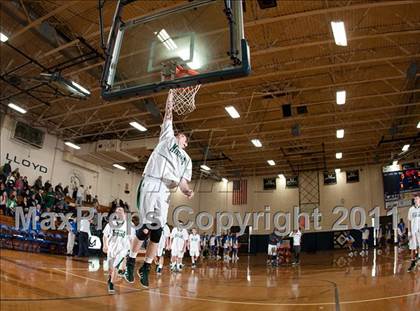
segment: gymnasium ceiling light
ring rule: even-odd
[[[202,167],[200,168],[206,171],[210,171],[211,170],[210,167],[206,166],[208,165],[203,164],[199,167]]]
[[[81,97],[86,97],[88,96],[92,93],[87,89],[74,81],[66,79],[58,72],[52,73],[46,73],[44,72],[40,74],[43,79],[47,82],[51,83],[56,87],[71,93],[72,94]]]
[[[9,107],[19,112],[20,113],[25,114],[27,111],[21,107],[13,103],[9,103],[8,106]]]
[[[235,119],[240,117],[240,115],[237,110],[236,110],[234,106],[226,106],[225,109],[231,117],[231,118]]]
[[[274,166],[275,165],[275,161],[273,160],[268,160],[267,162],[270,166]]]
[[[91,94],[90,91],[85,88],[79,84],[73,81],[70,81],[74,89],[75,87],[77,92],[81,92],[82,94],[86,96]]]
[[[8,41],[9,38],[4,33],[0,32],[0,41],[4,43],[4,42]]]
[[[338,139],[342,139],[344,136],[344,129],[338,129],[336,132],[336,136]]]
[[[346,101],[346,91],[344,90],[340,90],[342,91],[337,91],[336,94],[336,101],[337,105],[344,105]]]
[[[74,149],[78,149],[77,150],[81,149],[81,147],[73,143],[67,141],[66,143],[65,141],[65,145],[66,145]]]
[[[402,151],[405,152],[409,150],[410,145],[409,144],[405,144],[402,148]]]
[[[336,45],[341,46],[347,46],[347,40],[344,22],[342,21],[332,21],[331,24],[332,29],[334,38]]]
[[[227,183],[228,181],[228,179],[226,178],[222,178],[222,182]]]
[[[252,139],[251,141],[254,146],[258,148],[262,147],[262,144],[260,140],[258,139]]]
[[[142,125],[135,121],[133,121],[129,123],[131,126],[140,131],[143,132],[147,131],[147,128],[146,128]]]
[[[342,157],[342,152],[337,152],[335,156],[337,160],[338,159],[341,159]]]
[[[126,170],[126,168],[125,167],[118,164],[113,164],[113,168],[114,167],[121,170]]]

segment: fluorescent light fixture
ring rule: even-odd
[[[235,119],[240,117],[240,115],[236,109],[234,108],[236,107],[230,106],[226,106],[225,109],[231,117],[231,118]]]
[[[267,162],[270,166],[274,166],[275,165],[275,161],[273,160],[268,160]]]
[[[417,124],[417,128],[420,129],[420,120]]]
[[[129,123],[131,126],[142,132],[148,131],[147,130],[147,128],[146,128],[142,125],[135,121],[133,121]]]
[[[208,166],[204,164],[200,166],[203,170],[208,171],[212,170],[210,168],[209,166],[208,168]]]
[[[9,107],[23,114],[25,114],[27,111],[21,107],[15,104],[11,103],[9,103],[8,106]]]
[[[331,24],[332,29],[334,38],[336,45],[341,46],[347,46],[347,40],[344,22],[342,21],[332,21]]]
[[[162,29],[158,32],[156,32],[154,33],[163,44],[168,50],[174,50],[178,48],[174,41],[171,39],[169,35],[165,29]]]
[[[280,179],[284,179],[285,178],[284,174],[278,174],[278,176]]]
[[[121,170],[126,170],[126,168],[125,167],[118,164],[113,164],[113,168],[114,167]]]
[[[342,171],[341,170],[340,168],[336,168],[335,171],[336,174],[338,174]]]
[[[335,156],[336,158],[337,159],[341,159],[342,157],[342,152],[338,152],[338,154],[337,152]]]
[[[258,148],[262,147],[262,144],[260,140],[258,139],[252,139],[251,141],[254,146]]]
[[[78,90],[76,91],[83,93],[85,95],[89,95],[91,94],[90,91],[85,88],[79,84],[73,81],[70,81],[73,87],[74,87]]]
[[[66,145],[74,149],[78,149],[77,150],[81,149],[81,147],[73,143],[69,142],[65,142],[65,146]]]
[[[226,178],[222,178],[222,182],[227,183],[228,181],[228,179]]]
[[[344,136],[344,129],[338,129],[336,132],[336,136],[338,139],[342,139]]]
[[[398,160],[394,160],[392,163],[393,167],[394,166],[398,165]]]
[[[344,105],[346,101],[346,91],[344,90],[340,90],[342,91],[337,91],[336,94],[336,101],[337,105]]]
[[[0,40],[1,42],[5,42],[8,41],[9,38],[4,33],[0,32]]]
[[[410,146],[409,144],[405,144],[402,148],[403,153],[404,152],[408,151],[408,150]]]

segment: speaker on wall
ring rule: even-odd
[[[291,104],[283,104],[282,107],[283,117],[291,117],[292,115],[292,113]]]

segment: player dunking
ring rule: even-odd
[[[137,206],[139,210],[139,216],[142,227],[136,231],[136,236],[133,240],[127,263],[125,278],[130,283],[134,282],[134,275],[135,259],[142,241],[150,235],[150,242],[147,247],[143,266],[138,271],[141,285],[147,288],[149,285],[148,274],[149,276],[150,266],[157,253],[158,244],[162,233],[162,228],[167,221],[167,216],[169,204],[169,189],[179,186],[182,193],[189,198],[193,197],[193,192],[189,187],[187,183],[191,181],[192,169],[192,164],[190,158],[184,149],[188,146],[188,140],[185,134],[179,133],[175,136],[172,123],[173,96],[170,91],[166,102],[165,113],[158,144],[149,158],[143,173],[143,177],[138,188],[137,199]]]

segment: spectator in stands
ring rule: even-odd
[[[24,190],[25,191],[29,190],[29,186],[27,176],[24,176],[22,182],[23,182],[23,186]]]
[[[80,222],[80,226],[78,229],[78,247],[79,245],[78,257],[84,257],[88,256],[89,237],[90,229],[90,223],[89,221],[85,219],[81,219]]]
[[[30,195],[30,196],[27,202],[28,207],[32,207],[33,206],[35,207],[37,203],[37,201],[35,197],[35,194],[34,194]]]
[[[86,202],[90,204],[92,200],[92,188],[90,184],[86,189],[85,192],[85,198]]]
[[[45,198],[45,208],[48,209],[52,209],[53,206],[55,202],[55,195],[52,187],[50,187],[47,192]]]
[[[42,206],[44,206],[44,196],[42,188],[41,190],[40,188],[35,196],[36,202]]]
[[[64,196],[68,196],[69,194],[69,186],[66,186],[63,190],[63,192]]]
[[[11,167],[10,163],[11,161],[8,162],[7,161],[3,167],[3,174],[6,178],[7,177],[10,175],[11,171]]]
[[[12,173],[12,174],[15,178],[16,181],[19,177],[20,179],[20,175],[19,168],[16,168]]]
[[[55,189],[54,189],[56,193],[63,193],[63,189],[61,181],[58,185],[56,185]]]
[[[0,184],[5,184],[6,182],[6,177],[3,173],[2,168],[0,168]]]
[[[7,215],[14,216],[17,204],[16,197],[16,192],[13,192],[9,197],[7,200],[6,207],[6,211],[5,215]]]
[[[95,208],[97,208],[99,206],[98,197],[96,194],[92,202]]]
[[[40,191],[38,190],[42,189],[42,176],[39,176],[35,182],[33,186],[33,187],[35,191]]]
[[[11,174],[10,173],[7,177],[6,182],[6,187],[10,188],[14,188],[15,186],[15,181],[16,181],[15,177]]]
[[[18,177],[15,183],[15,186],[17,191],[17,195],[23,195],[24,189],[23,179],[20,177]]]
[[[27,197],[23,197],[23,200],[21,204],[19,205],[21,205],[24,212],[25,213],[29,212],[28,211],[28,201]]]
[[[1,183],[0,186],[0,210],[2,210],[3,215],[6,215],[6,206],[8,198],[8,196],[7,192],[3,183]]]
[[[50,187],[52,186],[49,180],[47,180],[44,185],[44,188],[45,192],[49,191]]]

